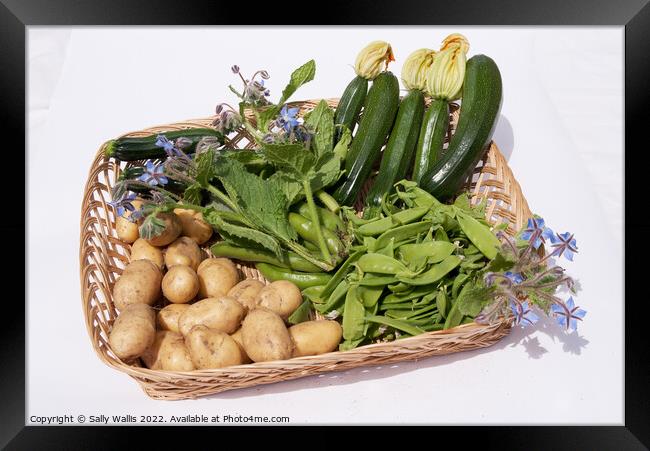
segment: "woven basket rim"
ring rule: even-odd
[[[108,290],[106,286],[95,287],[90,281],[90,275],[97,271],[106,273],[105,278],[111,286],[111,270],[100,263],[89,261],[89,253],[94,258],[119,258],[122,262],[126,257],[109,247],[124,245],[115,236],[111,236],[110,224],[104,226],[109,230],[100,233],[100,245],[88,243],[95,233],[91,226],[95,226],[102,220],[91,217],[93,196],[97,190],[107,188],[109,180],[99,181],[102,175],[108,179],[111,171],[115,178],[120,171],[120,164],[113,163],[103,155],[107,141],[100,146],[91,166],[85,188],[81,219],[80,256],[80,267],[82,302],[87,329],[95,352],[104,363],[135,378],[150,396],[168,399],[192,398],[231,389],[227,387],[198,389],[182,389],[186,385],[177,383],[184,380],[193,381],[197,384],[208,384],[207,380],[222,376],[254,376],[267,371],[276,371],[280,368],[293,374],[281,376],[276,380],[264,380],[257,383],[264,384],[329,371],[333,371],[374,364],[361,359],[358,365],[349,360],[353,356],[368,357],[385,350],[395,350],[396,356],[382,356],[378,361],[385,362],[412,360],[409,356],[422,354],[419,350],[432,340],[449,338],[451,342],[467,340],[474,336],[487,336],[495,342],[509,332],[512,322],[508,317],[489,325],[478,324],[474,322],[460,325],[450,329],[426,332],[419,335],[386,342],[368,344],[346,351],[335,351],[322,355],[300,357],[270,362],[252,363],[217,369],[197,370],[186,372],[154,370],[121,361],[108,353],[107,343],[101,337],[102,332],[107,334],[109,325],[114,321],[115,310],[111,300],[104,314],[112,317],[105,325],[97,321],[97,306],[91,306],[91,301],[95,300],[93,290]],[[496,158],[496,168],[504,172],[500,176],[510,184],[507,188],[520,197],[519,214],[515,215],[517,220],[521,220],[520,216],[532,215],[517,182],[495,143],[491,141],[489,151],[490,156]],[[182,128],[209,127],[215,115],[205,118],[192,119],[150,127],[146,129],[125,133],[119,136],[142,136]],[[301,366],[329,360],[329,366],[302,374]],[[321,99],[290,102],[293,107],[297,105],[306,110],[315,106]],[[167,396],[162,388],[153,387],[157,384],[172,384],[178,393]],[[109,207],[102,197],[99,207],[109,218]],[[326,99],[330,106],[336,106],[338,98]],[[256,385],[256,382],[245,385],[234,384],[233,388]]]

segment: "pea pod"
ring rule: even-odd
[[[427,207],[416,207],[414,208],[406,209],[387,217],[369,222],[358,227],[358,233],[365,236],[375,236],[380,235],[387,231],[396,225],[408,224],[421,218],[430,209]]]
[[[468,288],[472,284],[466,284],[462,289],[457,299],[453,304],[448,314],[445,322],[444,329],[447,329],[458,326],[461,322],[463,318],[463,314],[460,312],[459,307],[460,302],[457,301],[468,291]]]
[[[452,299],[457,299],[458,297],[458,293],[459,291],[467,281],[470,275],[466,274],[459,274],[454,280],[454,281],[452,285]]]
[[[327,313],[331,311],[336,309],[344,299],[349,287],[348,283],[343,279],[336,287],[329,296],[328,300],[323,304],[314,304],[314,308],[321,313]]]
[[[413,223],[393,228],[385,232],[377,238],[375,245],[376,248],[381,248],[387,245],[392,238],[395,241],[401,241],[418,234],[428,231],[433,225],[431,221],[420,221],[422,222]]]
[[[360,297],[365,308],[374,308],[377,304],[383,292],[383,286],[374,287],[372,286],[358,286],[357,289],[358,296]]]
[[[360,258],[356,264],[364,273],[370,272],[371,273],[394,275],[401,273],[411,273],[406,266],[394,258],[378,253],[367,253]]]
[[[364,250],[359,250],[351,254],[339,268],[329,281],[325,286],[322,293],[322,296],[326,297],[330,295],[332,292],[340,283],[350,271],[353,264],[364,254]]]
[[[441,262],[433,266],[428,270],[414,277],[405,277],[397,276],[398,280],[407,283],[415,285],[427,285],[438,281],[454,269],[460,264],[460,258],[454,255],[450,255]]]
[[[364,337],[365,319],[365,310],[362,302],[358,295],[357,288],[352,286],[347,293],[345,301],[345,310],[342,323],[343,333],[343,338],[346,340],[358,340]]]
[[[407,333],[411,335],[418,335],[425,332],[424,330],[419,327],[411,325],[408,322],[382,316],[371,315],[366,317],[366,320],[370,322],[382,324]]]
[[[305,300],[288,318],[288,322],[291,324],[296,324],[307,321],[309,318],[311,304],[309,300]]]
[[[286,280],[292,282],[301,290],[307,288],[320,285],[325,285],[330,280],[332,276],[326,273],[309,273],[291,272],[283,268],[265,263],[256,263],[255,265],[257,270],[267,279],[271,281],[282,280]]]
[[[362,279],[353,283],[356,285],[365,286],[383,286],[395,283],[399,280],[393,276],[385,276],[369,277],[370,273],[366,273]]]
[[[434,285],[424,285],[422,286],[416,286],[412,291],[407,294],[403,295],[399,293],[395,293],[387,295],[382,301],[382,305],[387,305],[405,302],[408,301],[419,298],[436,289]]]
[[[390,310],[386,311],[386,315],[398,319],[402,319],[406,320],[407,319],[414,318],[424,313],[431,313],[438,308],[434,305],[430,305],[417,310]]]
[[[461,210],[457,209],[456,212],[456,218],[462,230],[472,243],[475,246],[488,258],[491,260],[496,257],[498,250],[501,245],[500,241],[488,227],[482,224],[477,220]]]
[[[304,298],[306,298],[313,303],[318,303],[322,304],[324,302],[322,298],[322,293],[325,287],[324,285],[317,285],[319,286],[314,286],[306,288],[307,289],[302,290],[302,294]]]
[[[319,219],[325,228],[326,228],[333,232],[342,231],[346,228],[343,222],[339,217],[339,216],[327,209],[319,207],[316,207]],[[298,211],[299,214],[306,218],[310,217],[310,212],[308,204],[306,202],[302,202],[299,206]]]
[[[436,302],[437,308],[440,313],[442,317],[446,318],[447,314],[447,299],[446,290],[444,289],[440,289],[436,296]]]
[[[298,271],[309,272],[321,272],[322,269],[293,252],[285,252],[285,260],[278,259],[276,255],[266,250],[256,249],[251,249],[235,246],[223,241],[214,244],[210,249],[213,255],[217,257],[224,257],[251,262],[258,262],[267,263],[276,266]]]
[[[288,219],[292,227],[298,234],[303,239],[312,243],[313,244],[318,245],[317,231],[312,221],[297,213],[289,213]],[[334,232],[326,228],[320,230],[321,231],[326,243],[328,249],[336,256],[340,255],[343,249],[343,245]]]
[[[406,244],[399,247],[398,254],[402,260],[407,262],[425,259],[427,263],[432,264],[439,263],[452,254],[456,248],[454,244],[444,241],[433,241],[415,244]]]

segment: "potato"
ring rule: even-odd
[[[203,257],[201,250],[197,244],[190,238],[186,237],[179,237],[167,247],[164,257],[165,264],[168,269],[175,265],[185,265],[191,267],[195,272],[203,259]]]
[[[178,333],[167,331],[157,331],[154,342],[141,357],[146,366],[151,369],[174,371],[193,371],[195,368],[185,344],[183,336]]]
[[[247,311],[252,310],[256,305],[256,295],[266,286],[261,282],[255,279],[247,279],[240,282],[228,291],[227,296],[231,297],[236,300],[245,307]]]
[[[179,329],[182,335],[187,335],[192,327],[200,324],[224,333],[229,334],[235,332],[239,327],[246,312],[243,306],[233,299],[225,296],[210,298],[204,299],[193,304],[179,317]]]
[[[156,218],[159,219],[165,223],[165,230],[159,235],[146,240],[153,246],[166,246],[173,242],[180,235],[182,228],[180,220],[174,213],[162,212],[156,215]]]
[[[139,238],[132,244],[131,248],[130,259],[132,262],[138,260],[149,260],[158,266],[162,270],[164,263],[163,253],[162,253],[161,249],[150,244],[146,239]]]
[[[247,315],[242,324],[242,339],[246,354],[255,362],[260,362],[287,359],[291,357],[293,349],[293,343],[282,318],[277,314],[270,310],[258,307],[253,310]]]
[[[115,321],[109,335],[109,345],[116,356],[122,360],[127,361],[140,357],[152,344],[155,339],[155,312],[151,307],[145,304],[132,304],[125,307],[121,312]]]
[[[141,356],[141,358],[146,367],[150,369],[161,369],[160,355],[160,351],[164,343],[169,341],[173,341],[175,335],[180,335],[167,331],[157,331],[153,342]]]
[[[212,227],[203,218],[203,214],[194,210],[177,208],[173,211],[179,218],[181,222],[182,230],[181,234],[184,236],[189,237],[199,245],[207,242],[212,235],[213,231]]]
[[[137,303],[150,305],[154,304],[160,297],[162,276],[160,269],[155,264],[148,260],[137,260],[128,264],[121,275],[117,280],[113,288],[113,300],[115,307],[121,311],[128,305]]]
[[[196,296],[199,290],[199,279],[196,273],[191,267],[182,265],[176,265],[171,267],[162,279],[162,291],[166,299],[173,303],[180,304],[188,303]]]
[[[240,348],[236,341],[227,334],[207,327],[203,325],[195,325],[185,337],[185,343],[192,361],[197,369],[219,368],[242,364],[244,359]]]
[[[243,340],[241,332],[241,326],[236,332],[230,335],[230,336],[238,344],[242,353],[243,360],[242,363],[251,363],[252,361],[248,355],[246,353],[243,344]]]
[[[135,222],[131,222],[128,218],[131,216],[132,212],[127,209],[123,216],[118,216],[116,220],[116,231],[119,239],[129,244],[135,242],[139,237],[139,232],[138,228],[142,220],[139,220]],[[142,200],[135,199],[131,203],[137,211],[142,205]]]
[[[213,265],[221,265],[231,269],[233,271],[238,271],[236,266],[234,262],[228,258],[222,257],[217,258],[208,258],[203,260],[200,264],[197,269],[197,273],[199,274],[205,269]]]
[[[157,324],[160,329],[180,333],[179,326],[179,319],[182,314],[190,306],[187,304],[170,304],[160,310],[157,315]]]
[[[308,321],[297,324],[289,328],[289,333],[293,341],[294,345],[293,357],[305,356],[322,354],[333,351],[337,349],[342,337],[342,327],[337,321],[329,320],[317,320],[313,321]]]
[[[239,272],[234,265],[230,266],[228,263],[216,262],[198,269],[198,274],[200,286],[199,291],[199,298],[204,298],[222,296],[227,294],[240,280]],[[228,259],[224,259],[231,263]]]
[[[301,305],[303,298],[300,290],[296,285],[291,282],[283,280],[278,280],[264,287],[257,295],[255,301],[258,306],[267,308],[273,311],[279,315],[285,320]]]

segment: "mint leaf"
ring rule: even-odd
[[[306,178],[307,174],[314,165],[315,159],[312,153],[306,150],[302,144],[287,144],[283,145],[269,144],[265,144],[262,151],[264,157],[278,169],[282,171],[290,174],[298,180],[302,180]]]
[[[221,233],[224,232],[228,235],[251,241],[258,244],[264,248],[269,250],[282,259],[282,250],[277,240],[268,234],[257,230],[231,223],[223,219],[221,214],[215,210],[208,210],[204,215],[204,219],[213,226]]]
[[[202,188],[201,184],[197,183],[193,183],[187,187],[184,192],[183,196],[183,200],[189,204],[200,205],[201,203],[201,197]]]
[[[333,184],[339,179],[342,173],[341,168],[341,163],[339,158],[330,152],[329,154],[325,154],[321,156],[315,165],[317,169],[311,177],[311,181],[310,183],[313,191],[315,192]]]
[[[493,287],[485,287],[484,285],[472,282],[468,282],[468,286],[462,290],[456,302],[458,305],[458,309],[463,315],[473,317],[477,316],[485,304],[486,305],[491,299],[491,295],[493,291]]]
[[[214,151],[210,149],[195,156],[195,160],[197,171],[196,179],[199,184],[204,187],[208,185],[209,181],[213,178],[214,174],[214,163]]]
[[[317,156],[331,152],[333,147],[334,131],[334,113],[325,100],[321,100],[314,110],[306,117],[305,125],[315,132],[313,144]]]
[[[314,79],[316,68],[314,59],[312,59],[294,71],[291,75],[290,81],[283,91],[281,99],[278,103],[280,108],[300,86]]]
[[[303,193],[303,185],[292,176],[281,171],[273,174],[267,179],[277,184],[281,189],[288,201],[288,205],[292,205],[298,201],[301,197],[301,193]]]

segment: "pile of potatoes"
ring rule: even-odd
[[[199,246],[210,239],[213,229],[195,211],[178,209],[171,213],[161,213],[158,217],[166,223],[165,233],[150,240],[138,237],[138,225],[119,217],[116,225],[119,238],[131,244],[131,261],[113,286],[113,302],[119,313],[109,334],[109,345],[116,356],[127,363],[140,358],[149,369],[176,371],[189,371],[285,359],[326,353],[337,349],[342,337],[342,329],[338,322],[327,320],[307,321],[288,327],[287,319],[302,304],[302,295],[298,287],[290,282],[281,280],[266,285],[256,279],[243,279],[235,264],[227,258],[209,258]]]

